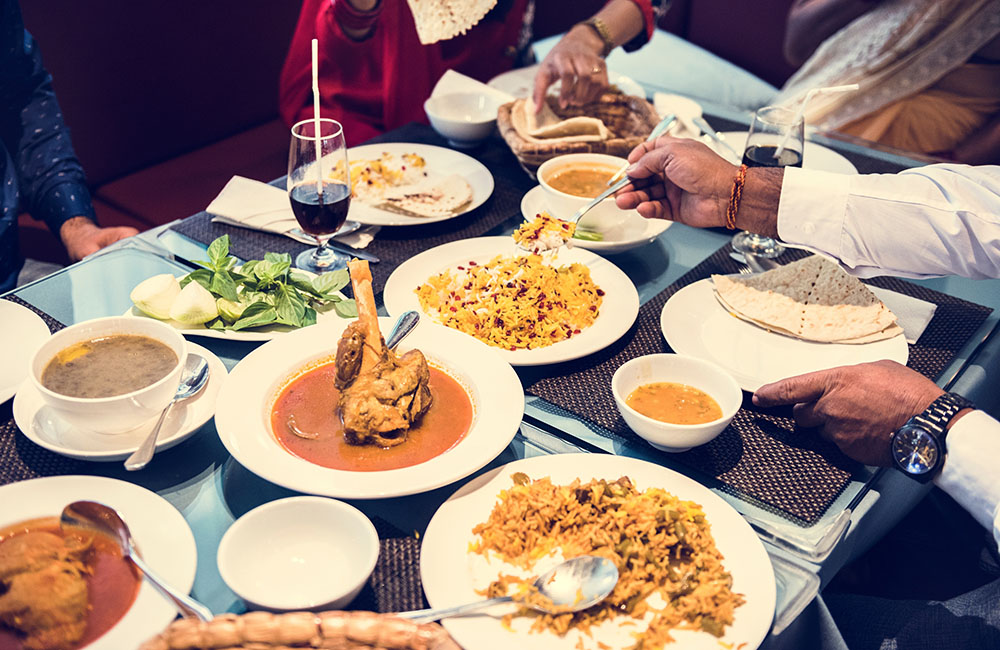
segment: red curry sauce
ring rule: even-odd
[[[31,531],[46,532],[58,535],[64,538],[86,539],[92,537],[91,550],[85,558],[85,564],[90,573],[86,578],[88,585],[88,605],[87,626],[81,641],[73,648],[82,648],[102,636],[116,624],[132,606],[138,593],[141,580],[129,561],[123,557],[118,544],[105,534],[77,528],[61,529],[58,517],[47,517],[27,521],[0,529],[0,543],[13,536]],[[0,650],[23,650],[16,632],[8,629],[0,622]]]
[[[406,442],[387,448],[370,445],[352,445],[345,441],[338,405],[339,392],[334,386],[335,364],[331,362],[308,371],[290,382],[279,395],[272,408],[271,419],[272,431],[281,445],[292,454],[315,464],[333,469],[357,471],[380,471],[417,465],[439,455],[456,445],[467,433],[472,423],[473,409],[470,397],[460,383],[439,369],[431,366],[429,386],[433,399],[432,404],[416,426],[408,430]],[[287,425],[289,415],[294,415],[296,427],[302,431],[319,434],[318,439],[305,439],[291,433]]]

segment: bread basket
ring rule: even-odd
[[[557,140],[550,142],[530,142],[522,138],[513,127],[511,112],[515,102],[504,104],[499,108],[497,122],[500,133],[525,170],[533,177],[539,165],[553,157],[570,153],[602,153],[624,157],[633,149],[645,140],[660,120],[651,103],[640,97],[609,92],[604,94],[595,102],[581,106],[559,108],[557,98],[547,97],[546,101],[558,116],[565,119],[582,115],[601,119],[612,135],[607,140],[591,142],[569,142]]]
[[[298,612],[278,614],[259,611],[241,615],[223,614],[206,623],[193,619],[179,619],[170,624],[165,631],[142,645],[139,650],[293,650],[302,648],[412,650],[460,650],[444,629],[436,623],[419,624],[388,614],[358,611]]]

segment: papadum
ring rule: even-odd
[[[408,0],[420,42],[425,45],[452,38],[464,33],[477,24],[496,4],[496,0]]]

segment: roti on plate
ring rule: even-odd
[[[538,143],[603,141],[608,139],[611,135],[602,120],[593,117],[579,116],[566,119],[560,118],[547,103],[543,103],[541,110],[536,113],[534,101],[530,98],[517,100],[511,109],[511,122],[518,135],[526,141]]]
[[[473,199],[472,186],[461,176],[454,174],[436,181],[387,189],[383,197],[383,202],[379,207],[416,216],[435,217],[453,214],[459,211]]]
[[[478,23],[496,5],[496,0],[408,0],[420,42],[425,45],[452,38],[464,33]]]
[[[849,275],[834,263],[817,254],[757,275],[745,277],[712,275],[717,298],[728,311],[742,319],[773,331],[810,341],[845,343],[866,343],[890,338],[902,332],[894,314],[858,279]]]

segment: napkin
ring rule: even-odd
[[[239,176],[234,176],[206,209],[212,216],[213,222],[269,232],[286,236],[299,242],[314,245],[315,240],[300,230],[292,212],[286,191],[268,184]],[[378,230],[378,226],[365,226],[351,233],[334,237],[335,241],[356,248],[365,248],[373,239]]]
[[[454,70],[447,70],[438,81],[431,94],[432,97],[455,93],[478,93],[496,99],[498,103],[503,104],[511,102],[517,99],[512,95],[504,92]]]
[[[911,344],[916,342],[922,334],[933,317],[935,313],[937,305],[911,296],[869,285],[869,287],[897,317],[897,322],[903,328],[905,340]]]
[[[661,119],[672,112],[678,119],[668,130],[668,134],[675,137],[690,138],[698,138],[702,132],[693,122],[693,118],[702,116],[702,107],[692,99],[679,95],[660,92],[655,92],[653,96],[654,107]]]

